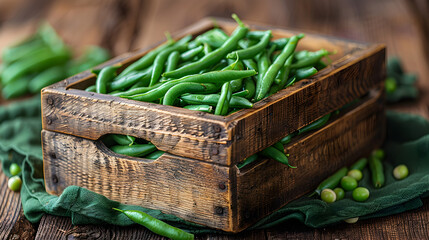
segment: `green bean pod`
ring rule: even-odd
[[[42,53],[38,55],[33,56],[30,58],[23,59],[22,61],[15,62],[7,67],[1,74],[1,80],[3,85],[6,85],[11,82],[27,74],[34,72],[39,72],[44,70],[50,67],[62,64],[66,62],[70,57],[70,53],[67,51],[63,51],[55,54]]]
[[[123,213],[134,222],[139,224],[145,227],[151,231],[159,235],[175,240],[194,240],[194,235],[186,232],[180,229],[174,227],[168,224],[153,217],[146,213],[140,211],[134,210],[124,210],[113,208],[114,210],[119,211]]]
[[[187,105],[183,107],[183,108],[196,111],[200,111],[210,113],[214,112],[213,111],[213,106],[202,104],[198,105]]]
[[[176,44],[161,51],[156,57],[154,61],[152,74],[151,79],[149,86],[153,86],[154,84],[158,82],[159,78],[160,78],[164,67],[169,55],[173,52],[176,51],[182,52],[186,50],[187,49],[187,45],[178,45]]]
[[[180,53],[177,51],[173,51],[169,56],[167,60],[166,71],[171,71],[175,69],[176,69],[180,59]]]
[[[369,159],[369,166],[371,173],[373,185],[376,188],[380,188],[384,185],[385,181],[383,165],[381,159],[377,158],[371,156]]]
[[[326,179],[319,184],[313,195],[316,193],[319,195],[320,195],[321,191],[328,188],[330,189],[334,189],[340,182],[342,178],[343,177],[347,175],[348,169],[345,167],[344,167],[340,169],[331,176]]]
[[[135,137],[131,136],[125,135],[112,134],[111,137],[117,144],[121,145],[125,145],[129,146],[133,145],[135,141]]]
[[[272,146],[279,150],[279,151],[284,152],[285,149],[284,148],[283,143],[282,145],[281,141],[278,142],[273,145]]]
[[[305,67],[307,68],[302,68],[297,70],[295,74],[296,78],[296,82],[297,81],[308,78],[313,75],[317,73],[318,72],[316,68],[312,67]]]
[[[329,53],[327,50],[323,49],[313,53],[309,53],[307,57],[301,59],[295,63],[291,65],[291,68],[294,69],[302,68],[312,66],[314,65],[321,60],[321,58],[328,55]]]
[[[107,89],[108,83],[109,81],[114,79],[115,78],[117,69],[121,66],[119,65],[111,65],[113,66],[108,66],[102,69],[98,75],[96,81],[96,92],[99,93],[105,94],[107,93]]]
[[[227,114],[229,109],[230,102],[232,95],[232,89],[230,83],[231,82],[226,82],[222,85],[221,92],[221,93],[217,104],[215,110],[215,115],[221,115],[223,116]]]
[[[141,82],[144,86],[148,86],[151,78],[152,68],[153,67],[150,67],[144,71],[133,71],[124,76],[120,77],[118,77],[108,84],[108,90],[111,91],[119,90],[128,88],[137,83],[137,82]]]
[[[329,113],[325,115],[317,120],[306,126],[305,126],[298,130],[298,135],[302,134],[309,131],[317,129],[323,126],[328,122],[331,115],[331,113]]]
[[[272,37],[270,29],[269,31],[266,31],[264,35],[261,39],[259,43],[255,45],[245,49],[233,51],[227,55],[227,58],[233,59],[237,58],[242,59],[250,59],[254,57],[265,49],[269,42],[271,37]]]
[[[362,171],[363,171],[363,170],[366,166],[368,162],[368,159],[366,158],[362,158],[357,161],[351,166],[350,165],[350,170],[356,169]]]
[[[85,91],[92,92],[96,92],[96,85],[92,85],[90,86],[85,89]]]
[[[206,55],[213,51],[212,47],[208,44],[206,43],[204,43],[204,50],[203,48],[204,55]]]
[[[287,143],[291,142],[292,138],[296,135],[293,133],[290,134],[286,136],[280,140],[280,143],[284,145],[289,144]]]
[[[271,95],[277,92],[282,89],[286,86],[287,88],[288,84],[288,78],[291,70],[290,66],[292,62],[293,58],[293,53],[286,61],[284,66],[280,72],[279,70],[279,79],[275,79],[278,80],[278,84],[272,86],[269,91],[268,95]],[[294,84],[292,83],[295,82],[296,78],[294,78],[293,82],[289,82],[290,84]]]
[[[210,94],[206,95],[200,94],[187,94],[189,95],[185,95],[181,96],[181,98],[185,103],[190,104],[207,104],[212,106],[216,106],[219,100],[220,96],[219,94]],[[235,108],[252,108],[253,104],[245,98],[233,96],[232,95],[230,103],[230,107]]]
[[[214,48],[218,48],[222,46],[228,38],[228,35],[222,30],[218,28],[214,28],[214,29],[208,31],[200,35],[196,38],[196,42],[200,43],[201,44],[206,44]]]
[[[258,155],[272,159],[273,159],[283,164],[285,164],[291,168],[296,168],[295,166],[291,166],[289,163],[288,158],[285,154],[283,150],[283,152],[272,146],[269,147],[259,152]]]
[[[199,60],[195,62],[191,63],[173,71],[167,72],[163,74],[164,77],[169,78],[177,78],[182,77],[188,75],[197,73],[204,69],[214,65],[227,55],[230,52],[236,48],[237,44],[240,39],[244,38],[248,30],[248,28],[241,24],[237,28],[232,34],[225,42],[222,46],[208,54]]]
[[[124,97],[135,100],[151,102],[162,97],[170,88],[179,83],[187,82],[206,83],[222,83],[230,81],[236,79],[248,77],[255,75],[257,73],[253,70],[245,70],[241,71],[231,70],[222,71],[210,72],[202,74],[191,75],[178,79],[169,81],[164,83],[158,87],[147,92],[142,94],[131,96],[124,96]]]
[[[185,52],[184,52],[180,55],[180,59],[183,61],[187,61],[191,60],[201,52],[203,51],[204,47],[205,46],[201,45],[197,47],[189,50]]]
[[[275,46],[275,50],[280,50],[284,48],[287,44],[289,42],[289,38],[279,38],[281,39],[277,39],[269,43],[269,46],[273,46],[273,45]]]
[[[219,90],[219,87],[215,84],[205,83],[201,83],[183,82],[185,83],[180,83],[170,88],[165,94],[163,98],[163,105],[173,105],[177,98],[183,94],[188,93],[211,93],[215,92]]]
[[[136,157],[141,157],[153,152],[157,150],[157,148],[152,144],[135,144],[130,146],[126,145],[117,145],[113,146],[110,148],[113,152],[124,155]]]
[[[45,87],[55,83],[67,77],[66,72],[64,68],[64,66],[56,66],[45,70],[37,75],[33,78],[31,80],[28,85],[28,88],[31,93],[36,93],[40,92],[41,89]]]
[[[247,97],[245,96],[249,95],[249,90],[245,89],[246,90],[239,91],[232,94],[232,96],[243,97]]]
[[[157,159],[165,153],[164,151],[158,150],[156,151],[151,153],[145,156],[144,158],[148,159],[155,160]]]
[[[237,164],[237,168],[240,169],[247,165],[251,164],[251,163],[256,161],[257,159],[258,161],[258,156],[259,155],[255,154],[247,158],[243,161]]]
[[[268,92],[274,80],[274,79],[281,67],[283,67],[287,59],[294,51],[300,38],[302,38],[300,34],[299,36],[295,36],[291,37],[284,49],[282,51],[278,58],[272,63],[263,77],[263,78],[259,87],[259,89],[257,86],[256,93],[256,101],[258,101],[265,97],[265,96]]]
[[[8,84],[2,88],[2,94],[3,98],[8,99],[19,97],[28,93],[28,91],[27,87],[31,79],[31,76],[26,76],[18,79]]]

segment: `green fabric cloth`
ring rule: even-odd
[[[392,112],[387,112],[387,139],[384,146],[387,156],[385,164],[386,185],[380,189],[374,189],[371,184],[368,169],[364,169],[364,179],[358,184],[368,188],[371,194],[369,199],[365,202],[361,203],[351,200],[350,192],[346,193],[346,199],[331,204],[327,204],[316,198],[303,197],[288,204],[281,209],[254,225],[249,229],[259,229],[275,226],[289,220],[299,221],[310,227],[322,227],[340,222],[345,219],[358,216],[362,219],[387,216],[423,206],[420,198],[428,196],[429,190],[429,122],[419,116]],[[23,170],[21,174],[23,181],[23,186],[21,190],[21,197],[25,216],[32,222],[38,222],[45,213],[54,215],[71,217],[73,224],[103,224],[107,223],[124,226],[134,224],[124,215],[112,210],[112,207],[124,209],[131,209],[144,211],[153,216],[192,233],[218,232],[196,224],[190,223],[171,215],[164,214],[157,210],[147,209],[136,206],[124,205],[106,198],[89,190],[75,186],[67,187],[61,196],[53,196],[46,193],[44,187],[40,138],[41,123],[40,118],[40,97],[35,98],[0,108],[0,157],[4,174],[11,176],[8,170],[12,161],[21,164]],[[409,177],[397,182],[392,176],[392,168],[401,163],[406,164],[410,171]]]

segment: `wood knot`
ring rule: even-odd
[[[58,179],[56,175],[53,175],[52,178],[52,182],[56,184],[58,183]]]
[[[219,183],[218,187],[220,188],[218,189],[225,190],[226,188],[226,187],[225,183],[221,182],[222,183]]]
[[[48,125],[51,125],[52,123],[52,119],[51,118],[47,118],[47,120],[46,121]]]
[[[219,153],[218,147],[217,149],[216,147],[211,149],[211,154],[214,155],[218,155]]]
[[[214,127],[214,131],[217,133],[218,133],[222,130],[221,129],[219,126],[215,125]]]
[[[48,97],[47,99],[47,103],[50,105],[53,105],[54,103],[54,99],[53,101],[52,97]]]
[[[219,215],[222,215],[224,211],[224,209],[222,207],[218,206],[216,207],[215,208],[215,213]]]
[[[49,155],[52,159],[56,159],[57,157],[55,153],[53,152],[52,151]]]

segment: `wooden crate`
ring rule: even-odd
[[[230,232],[238,232],[248,227],[263,217],[315,188],[320,181],[342,166],[349,164],[375,147],[381,145],[384,135],[383,93],[374,89],[381,87],[385,74],[385,49],[383,45],[374,45],[351,42],[312,34],[308,34],[299,44],[299,49],[317,50],[321,48],[338,52],[332,56],[333,63],[315,75],[256,103],[252,109],[245,109],[226,116],[219,116],[180,108],[130,100],[107,95],[88,92],[81,90],[95,83],[95,76],[88,71],[77,75],[42,90],[42,134],[46,190],[52,194],[60,194],[67,186],[74,185],[84,187],[117,201],[160,210],[193,222]],[[361,103],[348,111],[337,116],[321,129],[298,137],[286,146],[285,151],[291,154],[290,161],[299,168],[292,169],[272,160],[265,159],[242,169],[236,167],[237,163],[277,142],[283,137],[354,100],[363,97]],[[156,160],[152,160],[123,156],[112,152],[99,140],[103,135],[112,133],[130,135],[150,141],[166,153]],[[152,48],[124,55],[107,62],[103,66],[119,63],[127,66],[138,59]],[[180,37],[190,33],[196,35],[213,27],[212,21],[204,20],[175,35]],[[270,28],[275,38],[292,36],[298,32]],[[218,19],[216,23],[229,34],[235,27],[234,23]],[[269,29],[265,27],[252,26],[253,29]]]
[[[288,134],[308,124],[324,115],[365,94],[384,80],[385,74],[385,49],[384,45],[356,43],[312,34],[308,34],[299,43],[299,49],[317,50],[323,48],[338,53],[331,56],[334,62],[309,79],[302,80],[294,85],[254,104],[253,109],[244,109],[227,116],[220,116],[174,107],[125,99],[109,95],[87,92],[80,90],[95,83],[95,76],[88,71],[65,80],[42,90],[42,119],[43,129],[95,140],[108,133],[130,135],[150,141],[161,150],[177,155],[201,160],[226,166],[230,166],[270,146]],[[214,27],[211,20],[204,20],[176,35],[180,37],[190,33],[195,35]],[[138,59],[151,49],[118,57],[108,62],[104,66],[122,62],[126,66]],[[297,33],[280,29],[253,26],[252,29],[272,29],[274,38],[287,37]],[[237,24],[219,19],[215,22],[227,32],[232,32]]]
[[[315,189],[321,181],[341,167],[349,165],[362,156],[368,155],[373,148],[381,146],[385,133],[385,119],[382,94],[378,90],[362,100],[360,104],[348,111],[342,112],[321,129],[298,136],[285,146],[285,151],[290,154],[290,162],[298,167],[293,169],[271,159],[263,159],[238,170],[237,165],[229,166],[219,165],[166,153],[156,160],[151,160],[120,155],[111,151],[99,140],[92,140],[47,130],[42,130],[43,157],[46,189],[49,193],[59,195],[67,186],[74,185],[80,186],[101,194],[116,201],[160,210],[166,213],[175,215],[189,221],[232,232],[237,232],[243,230],[287,203]]]

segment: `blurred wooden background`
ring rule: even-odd
[[[78,52],[82,51],[86,45],[100,45],[109,49],[114,56],[150,45],[164,39],[164,32],[168,31],[172,33],[204,17],[211,16],[230,18],[231,13],[236,13],[245,21],[257,22],[282,27],[330,35],[360,41],[386,43],[388,56],[399,56],[403,61],[406,71],[418,73],[420,96],[417,101],[406,101],[389,107],[399,110],[416,113],[429,118],[429,0],[360,0],[299,0],[233,0],[89,0],[0,0],[0,50],[32,33],[41,21],[47,21],[54,27],[64,40]],[[263,238],[349,238],[353,239],[370,238],[395,238],[404,239],[410,237],[422,239],[429,238],[429,202],[427,198],[422,209],[380,219],[375,219],[359,222],[354,225],[341,225],[325,229],[314,229],[292,226],[270,230],[247,233],[237,237],[258,239]],[[10,193],[4,186],[0,192],[7,191],[8,198],[1,199],[0,238],[27,238],[47,239],[69,238],[106,239],[126,237],[150,238],[155,236],[142,228],[136,227],[123,228],[115,227],[83,226],[72,227],[69,219],[50,216],[44,217],[38,228],[28,223],[23,218],[19,203],[19,194]],[[231,237],[209,235],[202,238],[217,239],[227,239]],[[5,177],[0,171],[0,187],[5,185]],[[6,206],[16,206],[11,209]]]

